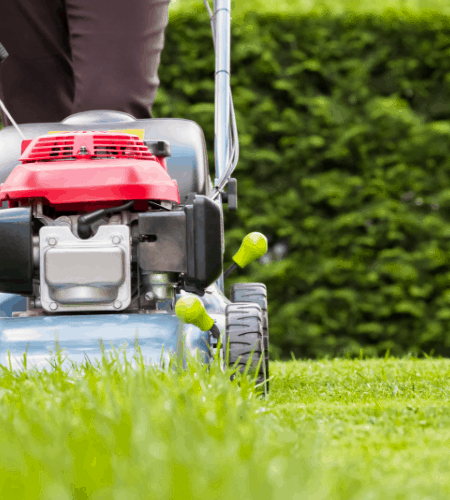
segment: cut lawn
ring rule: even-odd
[[[271,362],[271,396],[266,400],[256,397],[249,380],[231,383],[216,366],[209,371],[194,364],[182,374],[141,368],[133,369],[105,365],[69,375],[57,366],[47,373],[28,372],[12,373],[4,369],[0,377],[0,490],[2,499],[144,499],[236,498],[251,499],[425,499],[448,498],[450,494],[450,428],[449,389],[450,361],[433,359],[342,360]]]

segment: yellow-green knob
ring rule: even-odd
[[[262,233],[254,232],[247,235],[243,240],[241,246],[236,254],[232,257],[234,262],[239,265],[239,267],[243,268],[255,260],[259,259],[267,252],[268,248],[268,243],[266,238]]]
[[[175,312],[180,321],[197,326],[201,331],[209,331],[214,324],[214,320],[209,316],[201,300],[195,296],[185,296],[178,300],[175,307]]]

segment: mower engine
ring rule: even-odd
[[[29,297],[27,311],[19,315],[41,315],[57,313],[101,311],[156,312],[163,301],[172,307],[176,290],[182,289],[202,295],[205,289],[222,274],[223,238],[223,223],[220,205],[205,196],[193,194],[189,204],[181,205],[177,184],[168,174],[165,159],[170,153],[170,145],[162,140],[146,144],[133,134],[100,132],[72,132],[53,134],[22,142],[21,164],[13,170],[0,189],[0,200],[8,202],[9,208],[0,210],[0,292],[20,294]]]

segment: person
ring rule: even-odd
[[[17,123],[59,122],[73,113],[97,109],[106,109],[126,112],[139,119],[151,117],[151,110],[159,84],[158,68],[164,44],[164,35],[168,20],[169,0],[10,0],[2,3],[0,15],[0,41],[10,55],[0,66],[0,97]],[[3,125],[10,125],[8,118],[2,113]]]

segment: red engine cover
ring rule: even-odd
[[[46,198],[51,205],[65,205],[131,200],[166,200],[180,203],[177,181],[172,180],[166,170],[164,159],[155,157],[137,136],[123,133],[91,132],[74,132],[49,135],[36,138],[27,146],[20,159],[22,163],[13,170],[0,189],[0,200],[21,200],[33,198]]]

